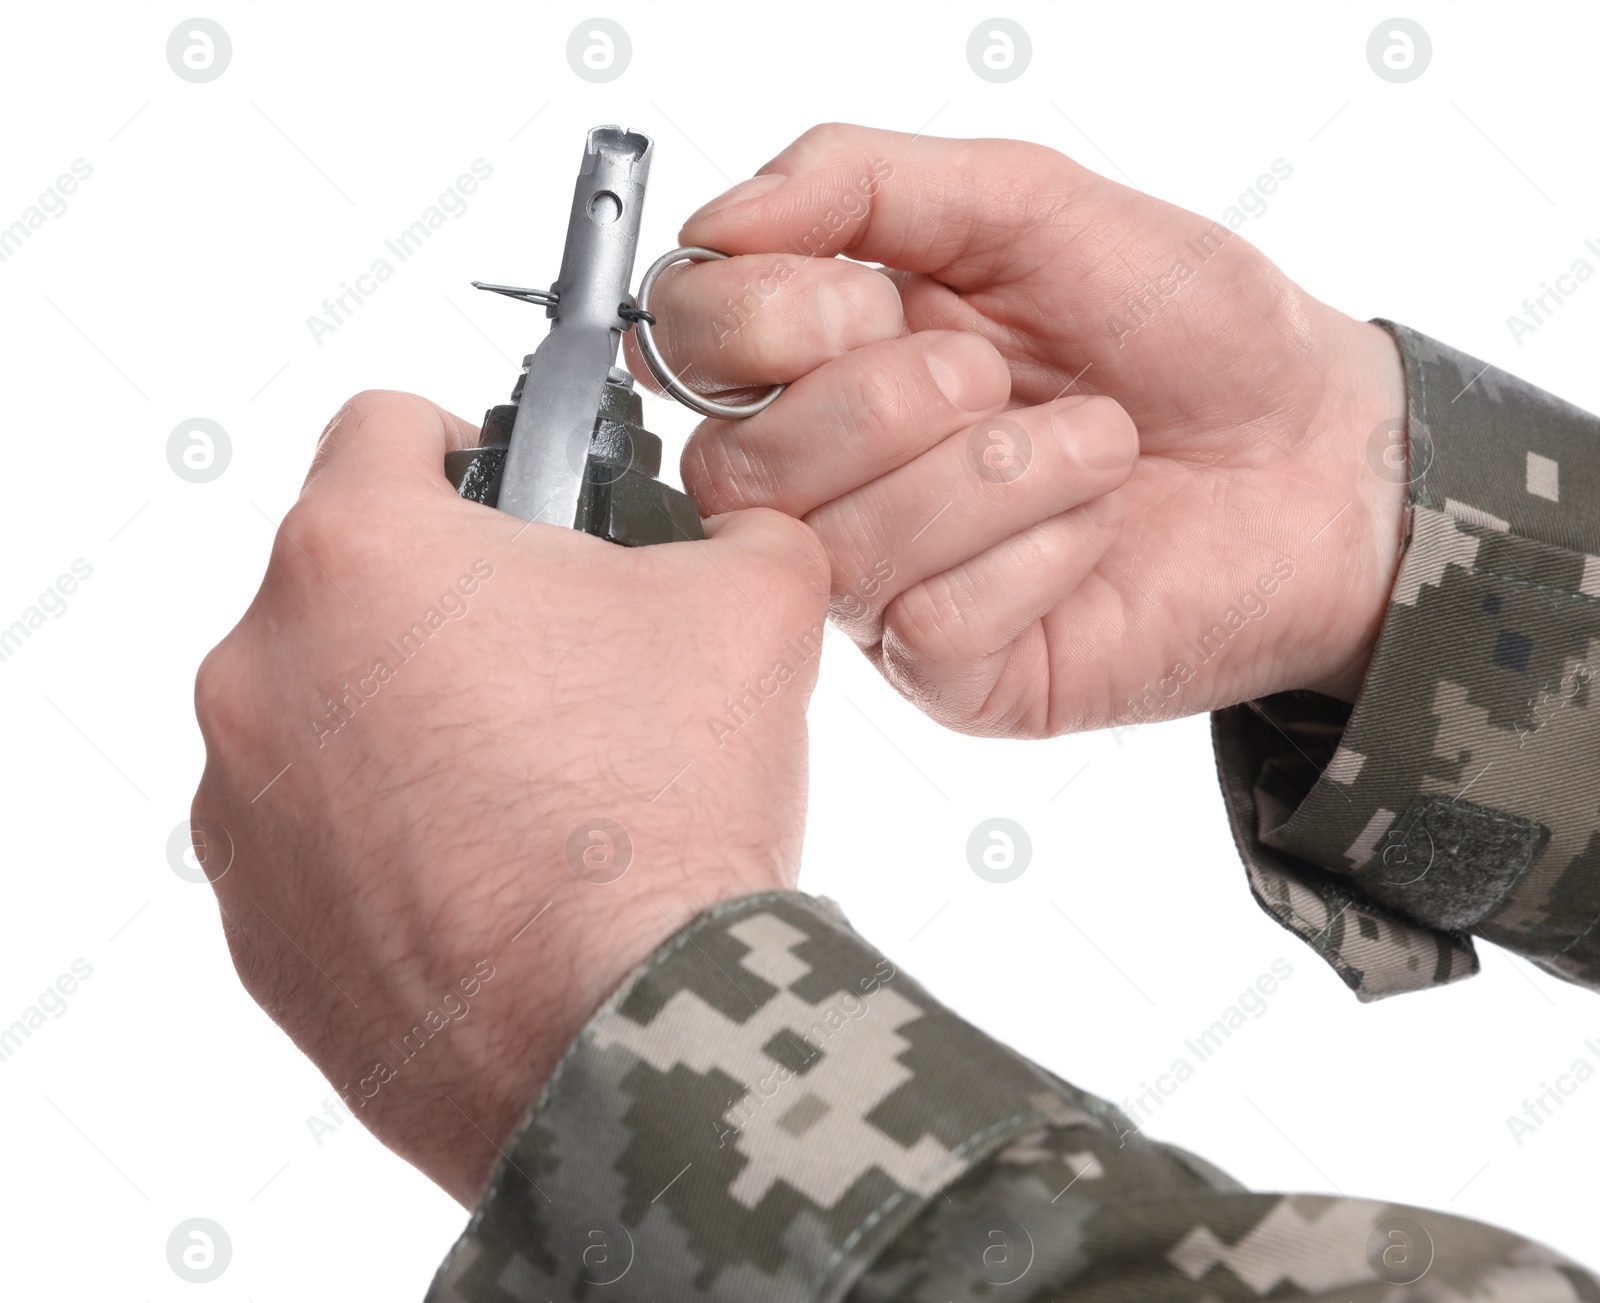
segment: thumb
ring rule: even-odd
[[[1097,175],[1047,147],[1019,141],[944,139],[831,123],[811,129],[764,166],[758,176],[733,188],[692,215],[679,234],[682,245],[704,245],[733,254],[787,250],[805,256],[844,255],[901,270],[927,274],[959,290],[974,289],[1032,271],[1052,253],[1041,236],[1072,220],[1065,208],[1103,207],[1139,197],[1137,193]]]

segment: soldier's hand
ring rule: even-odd
[[[415,396],[378,393],[352,399],[328,427],[300,499],[282,523],[260,591],[242,620],[201,666],[195,694],[208,760],[192,807],[234,962],[247,989],[326,1074],[354,1113],[384,1141],[466,1203],[475,1200],[506,1137],[573,1035],[624,974],[698,910],[720,899],[794,884],[802,837],[806,774],[805,709],[815,677],[827,596],[825,556],[808,528],[778,512],[742,512],[708,524],[709,540],[629,550],[574,531],[523,522],[457,497],[441,471],[446,448],[475,444],[476,430]]]
[[[704,511],[768,505],[804,518],[823,540],[832,562],[832,615],[901,691],[947,725],[976,733],[1034,735],[1191,712],[1294,686],[1354,695],[1371,653],[1398,561],[1405,490],[1390,431],[1404,415],[1403,373],[1390,336],[1315,301],[1229,228],[1116,184],[1039,145],[1005,141],[953,141],[833,125],[810,130],[749,181],[689,219],[680,241],[745,256],[677,268],[662,279],[656,299],[666,356],[700,389],[794,382],[768,411],[744,423],[705,422],[684,453],[683,478]],[[881,272],[821,253],[884,264]]]

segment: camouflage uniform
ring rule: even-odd
[[[1251,1193],[1201,1159],[1146,1138],[1118,1109],[1065,1083],[956,1017],[853,931],[831,903],[794,892],[743,897],[703,913],[637,970],[581,1032],[510,1142],[484,1199],[432,1284],[430,1303],[517,1303],[561,1299],[955,1303],[983,1299],[1199,1303],[1268,1299],[1600,1302],[1600,1279],[1522,1237],[1436,1212],[1343,1198]],[[1312,694],[1288,694],[1217,713],[1214,732],[1229,811],[1258,898],[1273,916],[1314,945],[1363,999],[1450,980],[1475,970],[1468,929],[1522,950],[1559,974],[1593,982],[1600,943],[1586,941],[1600,889],[1581,882],[1600,847],[1600,813],[1571,757],[1592,754],[1586,667],[1600,646],[1600,479],[1582,479],[1594,419],[1397,326],[1407,363],[1413,479],[1409,545],[1368,684],[1353,712]],[[1495,419],[1516,430],[1495,442]]]
[[[1256,897],[1272,916],[1315,948],[1364,1001],[1451,981],[1477,972],[1472,934],[1518,951],[1558,977],[1600,987],[1600,795],[1593,782],[1594,757],[1600,750],[1600,709],[1590,687],[1600,656],[1600,420],[1520,381],[1400,326],[1386,323],[1402,345],[1408,390],[1410,502],[1404,558],[1368,678],[1353,709],[1311,693],[1288,693],[1219,711],[1212,717],[1218,764],[1231,823]]]

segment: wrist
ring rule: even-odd
[[[478,1204],[518,1125],[587,1024],[640,966],[706,908],[749,895],[792,888],[796,873],[772,858],[758,855],[715,866],[685,864],[674,874],[623,892],[628,875],[612,884],[576,880],[550,883],[549,904],[526,931],[502,948],[493,1008],[478,1026],[476,1042],[462,1045],[463,1074],[443,1088],[423,1148],[401,1152],[468,1209]],[[719,852],[724,848],[702,845],[699,850]]]
[[[1407,446],[1409,422],[1403,363],[1396,340],[1384,327],[1340,315],[1334,337],[1339,339],[1321,419],[1329,449],[1347,489],[1349,507],[1328,528],[1335,564],[1327,570],[1327,600],[1338,615],[1321,676],[1306,686],[1348,702],[1357,700],[1381,630],[1401,560],[1409,485]]]

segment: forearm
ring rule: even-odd
[[[431,1301],[580,1298],[588,1281],[619,1299],[910,1300],[974,1297],[1027,1276],[1032,1298],[1117,1300],[1220,1297],[1348,1299],[1352,1291],[1420,1279],[1465,1290],[1493,1285],[1516,1303],[1600,1284],[1518,1236],[1444,1215],[1364,1200],[1250,1193],[1201,1159],[1148,1139],[1116,1108],[1061,1081],[957,1017],[854,931],[830,904],[792,892],[730,900],[701,915],[630,976],[583,1030],[511,1140],[484,1201],[434,1282]]]

